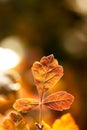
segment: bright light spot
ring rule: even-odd
[[[13,68],[20,62],[20,58],[17,54],[17,53],[9,49],[1,48],[0,49],[0,71],[5,71],[9,69]]]
[[[66,2],[66,4],[69,8],[68,9],[72,10],[83,15],[87,15],[87,0],[65,0]]]
[[[1,46],[0,53],[0,71],[5,71],[11,68],[17,67],[16,66],[17,64],[22,61],[25,56],[25,47],[23,46],[24,44],[20,38],[15,36],[11,36],[9,37],[8,37],[2,40],[0,44],[1,45],[0,48]]]
[[[77,54],[81,52],[83,52],[81,51],[85,48],[84,47],[83,43],[76,42],[78,43],[74,42],[76,43],[72,42],[67,43],[63,44],[65,45],[65,48],[69,53],[73,54]]]
[[[21,85],[17,82],[15,81],[14,83],[8,75],[5,74],[7,73],[0,73],[0,89],[3,88],[8,91],[11,90],[16,91],[20,89],[21,87]],[[12,76],[13,76],[13,75],[12,74]],[[15,78],[15,80],[16,80],[16,79]]]
[[[18,37],[14,36],[9,36],[11,37],[8,37],[2,40],[0,45],[1,45],[2,48],[6,48],[12,50],[18,54],[20,56],[21,60],[24,58],[25,54],[25,47],[23,46],[24,44],[22,40]]]
[[[0,73],[0,86],[2,86],[2,83],[5,87],[6,85],[11,83],[11,80],[7,77],[3,74],[5,73]]]
[[[87,14],[87,0],[76,0],[76,4],[78,9],[79,9],[79,11],[85,14]]]
[[[86,37],[83,32],[80,31],[82,30],[76,30],[78,29],[74,30],[75,29],[68,31],[66,35],[65,36],[64,40],[63,45],[65,51],[70,54],[76,58],[80,58],[84,57],[86,50],[87,47],[86,42]]]
[[[20,89],[21,87],[22,86],[18,83],[14,83],[16,84],[10,84],[9,87],[11,90],[16,91]]]

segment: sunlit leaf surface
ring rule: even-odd
[[[46,98],[45,98],[43,102],[44,102],[44,106],[45,105],[51,109],[56,110],[63,111],[61,110],[69,109],[71,104],[72,104],[74,97],[70,94],[64,91],[60,91],[55,93],[54,93],[49,96]]]
[[[13,104],[13,108],[18,111],[21,112],[26,113],[30,111],[30,110],[34,108],[38,105],[38,101],[34,99],[28,98],[23,98],[16,100],[17,101]]]
[[[79,129],[71,115],[71,114],[68,113],[68,114],[63,115],[61,118],[56,120],[53,125],[53,130],[79,130]]]
[[[50,87],[54,86],[57,82],[62,76],[63,74],[63,70],[62,66],[58,65],[58,63],[56,59],[55,59],[53,55],[50,55],[46,57],[45,56],[41,58],[40,62],[35,62],[32,67],[32,71],[36,86],[37,86],[38,92],[41,97],[44,91],[45,93]]]
[[[52,130],[52,129],[48,124],[43,121],[42,122],[43,130]]]
[[[78,127],[70,113],[66,113],[68,114],[64,114],[61,118],[56,120],[53,124],[52,129],[46,122],[42,121],[43,129],[44,130],[79,130],[79,127]]]

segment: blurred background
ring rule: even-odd
[[[46,56],[52,54],[58,59],[59,63],[63,66],[64,70],[64,75],[57,85],[48,92],[50,93],[55,92],[61,90],[65,90],[69,92],[75,96],[75,100],[70,110],[62,112],[56,112],[48,109],[44,110],[43,115],[44,120],[51,125],[55,119],[60,117],[64,113],[70,112],[73,116],[80,129],[87,130],[87,0],[72,0],[74,1],[66,0],[60,0],[62,1],[54,0],[43,0],[45,1],[37,0],[0,0],[0,72],[0,113],[4,115],[12,109],[12,105],[15,99],[23,97],[38,97],[36,87],[34,83],[33,78],[31,71],[31,67],[34,61],[39,60],[42,56]],[[30,124],[34,124],[34,122],[38,121],[38,111],[33,111],[23,116],[28,119]],[[31,126],[33,130],[33,126],[31,125]]]

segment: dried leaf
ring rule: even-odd
[[[2,126],[0,126],[0,130],[30,130],[30,128],[28,124],[24,119],[21,114],[20,114],[16,112],[11,112],[8,117],[9,118],[6,118],[3,122]]]
[[[26,113],[30,111],[30,110],[34,108],[39,104],[37,100],[29,98],[20,98],[22,99],[17,99],[15,103],[13,104],[13,108],[18,111],[21,112]]]
[[[66,113],[68,114],[64,114],[61,118],[56,120],[53,125],[53,130],[79,130],[79,129],[75,122],[70,113]]]
[[[20,113],[15,112],[11,112],[9,116],[10,116],[10,119],[14,122],[15,126],[18,126],[23,119],[24,121],[24,119]]]
[[[40,97],[42,96],[43,92],[46,92],[50,87],[54,86],[57,82],[62,76],[63,74],[63,70],[62,66],[58,65],[58,61],[55,59],[53,55],[50,55],[46,57],[45,56],[41,58],[43,59],[40,60],[40,62],[35,62],[32,67],[32,71],[36,86],[37,86],[37,89]]]
[[[54,93],[44,99],[43,104],[47,106],[49,108],[55,110],[59,110],[60,111],[65,110],[70,108],[70,106],[72,103],[74,99],[74,97],[70,94],[64,91],[60,91],[55,93]]]

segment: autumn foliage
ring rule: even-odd
[[[41,126],[42,118],[42,106],[44,105],[49,108],[55,110],[60,111],[65,110],[70,108],[70,106],[72,103],[74,99],[74,96],[73,96],[65,91],[61,91],[54,93],[53,93],[50,95],[46,97],[45,95],[47,91],[57,83],[63,75],[63,68],[62,66],[58,64],[58,62],[54,57],[53,55],[50,55],[46,57],[45,56],[41,58],[40,62],[36,61],[33,65],[32,67],[32,71],[35,83],[37,87],[37,89],[39,96],[39,100],[29,98],[25,98],[17,99],[13,105],[14,109],[20,112],[25,113],[29,112],[32,109],[39,105],[39,109],[40,113],[39,116],[40,114],[39,124],[37,124],[38,129],[42,130],[42,124]]]
[[[37,87],[38,92],[40,97],[42,98],[43,96],[50,87],[54,86],[57,82],[62,76],[63,74],[63,70],[62,66],[58,65],[58,63],[56,59],[55,60],[53,55],[49,55],[51,56],[43,57],[40,62],[35,62],[32,67],[33,76],[34,76],[35,83]],[[45,105],[50,108],[56,110],[60,110],[60,111],[64,109],[68,109],[72,103],[74,98],[72,95],[64,91],[59,91],[61,92],[57,92],[52,94],[44,99],[43,98],[42,104]],[[17,100],[16,101],[13,106],[17,111],[26,112],[30,111],[34,106],[39,105],[39,101],[34,99],[26,98],[22,98]]]
[[[22,114],[20,114],[16,112],[11,112],[7,118],[3,121],[2,125],[0,125],[0,130],[30,130],[29,124],[27,123],[21,115]],[[43,130],[79,130],[79,129],[72,116],[70,113],[66,113],[68,114],[64,114],[61,118],[55,120],[52,126],[49,126],[46,122],[42,121],[41,123],[43,127]]]

